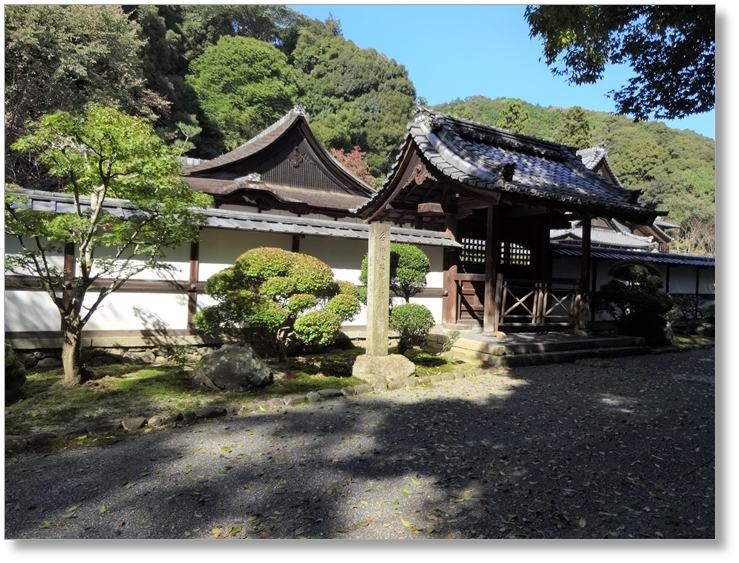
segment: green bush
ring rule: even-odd
[[[393,308],[390,315],[390,327],[399,333],[400,338],[397,350],[401,353],[414,346],[419,346],[424,344],[428,333],[435,323],[432,313],[428,308],[419,304],[407,303]]]
[[[17,358],[10,344],[6,342],[5,345],[5,399],[6,403],[14,401],[19,397],[21,389],[26,381],[26,370],[22,363]]]
[[[643,337],[651,344],[662,344],[667,322],[665,317],[673,306],[673,300],[668,294],[660,290],[662,283],[659,270],[650,263],[632,260],[618,262],[607,272],[614,279],[602,286],[600,290],[593,295],[593,302],[595,309],[608,311],[616,321],[617,328],[620,334]]]
[[[215,305],[205,308],[196,314],[194,321],[199,330],[212,334],[225,334],[258,342],[262,350],[273,350],[281,359],[285,359],[287,346],[293,335],[304,343],[327,345],[333,343],[340,330],[341,322],[352,318],[360,309],[356,287],[346,282],[335,282],[330,267],[314,257],[280,249],[263,247],[248,251],[239,257],[232,266],[217,273],[206,282],[205,292],[219,302]]]
[[[430,261],[424,252],[414,245],[399,243],[390,243],[390,288],[395,294],[404,298],[406,303],[426,286],[426,276],[430,270]],[[368,278],[368,258],[366,254],[361,265],[360,282],[366,285]]]
[[[331,300],[330,299],[324,308],[325,311],[328,311],[337,315],[342,322],[353,320],[360,311],[361,307],[358,298],[352,295],[344,294],[335,295]]]
[[[341,321],[338,315],[326,310],[321,310],[317,311],[312,311],[296,319],[294,326],[294,330],[297,337],[304,342],[311,344],[325,345],[332,344],[341,328]]]

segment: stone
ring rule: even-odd
[[[358,356],[354,364],[352,373],[354,377],[365,381],[371,384],[379,382],[390,381],[397,379],[406,379],[416,374],[416,367],[409,359],[402,355],[372,356],[366,354]]]
[[[227,414],[232,416],[238,414],[242,408],[242,405],[233,404],[226,406],[226,410]]]
[[[27,438],[27,446],[32,447],[49,444],[53,440],[57,437],[54,433],[50,432],[44,432],[31,435]]]
[[[326,399],[335,397],[342,396],[343,394],[341,390],[333,389],[323,389],[318,391],[318,393],[322,398]]]
[[[372,385],[366,384],[361,384],[354,387],[356,395],[357,394],[364,394],[369,393],[373,391],[373,389]]]
[[[167,361],[167,359],[163,356],[156,356],[156,357],[153,362],[153,365],[161,365],[166,363]]]
[[[392,390],[397,389],[401,389],[407,387],[414,387],[418,385],[418,378],[412,377],[410,378],[393,380],[387,383],[387,388]]]
[[[442,381],[450,381],[455,379],[455,377],[453,374],[449,373],[445,373],[440,376]]]
[[[199,368],[194,372],[193,377],[196,382],[216,390],[233,390],[265,387],[273,383],[273,374],[270,368],[256,354],[251,345],[244,343],[242,344],[228,344],[216,351],[204,356],[201,360]]]
[[[131,360],[135,364],[152,364],[155,362],[156,358],[155,354],[151,351],[135,351],[137,352],[130,351],[125,354],[125,357]]]
[[[298,394],[294,394],[283,397],[283,401],[285,405],[290,406],[299,404],[303,403],[307,401],[307,396]]]
[[[197,413],[193,411],[186,411],[182,413],[180,417],[175,417],[175,419],[187,424],[194,422],[197,418]]]
[[[239,410],[238,413],[240,415],[245,415],[255,411],[259,409],[256,403],[246,403],[242,405],[241,405]]]
[[[223,407],[212,406],[210,407],[205,407],[199,410],[195,413],[197,417],[202,418],[215,418],[227,415],[227,410]]]
[[[379,392],[387,390],[387,383],[385,382],[379,382],[372,385],[373,389],[375,392]]]
[[[147,422],[148,426],[153,427],[162,427],[175,422],[175,416],[167,413],[163,413],[152,416]]]
[[[56,358],[52,357],[47,357],[38,361],[35,368],[54,368],[61,367],[62,363],[61,359]]]
[[[320,402],[324,400],[317,392],[309,392],[306,396],[307,400],[312,403]]]
[[[146,418],[142,417],[134,417],[132,418],[127,418],[121,421],[123,428],[127,431],[131,431],[139,429],[143,427],[147,422]]]
[[[29,368],[36,366],[38,360],[34,354],[30,353],[20,353],[15,355],[17,358],[24,367]]]
[[[441,377],[438,375],[433,375],[428,378],[430,383],[437,383],[441,381]]]
[[[20,436],[6,435],[5,440],[5,453],[20,452],[25,450],[27,446],[27,440]]]
[[[388,312],[390,276],[390,250],[391,228],[389,223],[371,222],[369,226],[368,252],[367,287],[367,331],[366,352],[368,357],[387,357],[387,352],[389,310]]]
[[[266,401],[267,405],[272,408],[280,408],[284,406],[284,401],[280,398],[274,398]]]
[[[87,363],[88,366],[92,367],[117,364],[123,363],[123,356],[105,355],[97,356],[90,359]]]
[[[355,387],[345,387],[341,389],[343,395],[346,396],[352,396],[357,394],[355,389],[353,388]]]
[[[121,428],[121,421],[111,421],[113,422],[101,423],[92,425],[86,429],[88,434],[105,434],[115,432]]]

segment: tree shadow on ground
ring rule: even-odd
[[[682,538],[714,537],[713,464],[713,394],[711,386],[676,381],[665,373],[643,370],[637,360],[623,359],[610,368],[551,366],[513,370],[505,377],[484,376],[442,384],[442,393],[429,394],[423,389],[342,399],[306,408],[227,419],[154,433],[86,453],[70,452],[52,470],[35,473],[20,459],[5,469],[10,478],[5,500],[25,512],[28,504],[44,505],[44,519],[56,529],[61,521],[73,537],[438,538],[560,538],[649,537]],[[20,519],[11,509],[6,515],[6,537],[45,537],[46,529],[35,529],[43,520]],[[87,530],[62,519],[69,505],[79,502],[91,513]],[[106,513],[94,514],[104,502]]]

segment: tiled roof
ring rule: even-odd
[[[715,258],[707,256],[697,256],[645,251],[621,249],[591,247],[590,257],[602,259],[623,260],[632,260],[636,259],[654,263],[659,263],[673,265],[677,265],[707,267],[715,267]],[[582,249],[580,245],[571,245],[559,243],[551,243],[551,249],[554,254],[564,256],[579,257],[582,253]]]
[[[628,232],[617,232],[609,230],[599,229],[591,229],[591,244],[596,245],[641,249],[649,250],[657,248],[657,244],[649,237],[644,237],[632,234]],[[550,240],[554,241],[571,238],[582,240],[582,227],[573,227],[569,229],[559,229],[550,231]]]
[[[369,224],[355,223],[317,219],[218,209],[197,209],[198,212],[207,217],[207,227],[239,230],[334,237],[367,240],[369,235]],[[27,197],[30,209],[60,213],[74,213],[74,197],[70,194],[54,193],[39,191],[18,189],[11,192],[16,195]],[[446,232],[442,232],[391,227],[391,241],[421,245],[447,247],[461,247]],[[127,200],[108,198],[104,207],[111,215],[122,217],[129,216],[136,212]],[[89,207],[89,197],[81,197],[82,209]]]
[[[602,160],[609,173],[619,186],[623,186],[618,178],[610,164],[608,157],[608,153],[603,143],[601,143],[594,147],[578,150],[576,154],[581,157],[583,163],[588,169],[592,170],[596,168]]]
[[[198,173],[207,171],[242,159],[252,155],[258,152],[271,144],[293,125],[296,120],[302,118],[308,121],[309,115],[301,105],[297,105],[279,120],[254,137],[235,149],[225,154],[195,166],[187,167],[188,172],[193,173]]]
[[[187,176],[183,178],[190,186],[192,190],[204,192],[216,196],[228,196],[240,190],[245,190],[245,194],[263,192],[275,197],[279,202],[295,204],[304,204],[311,207],[338,210],[347,212],[366,201],[366,197],[346,193],[322,191],[285,186],[274,185],[263,182],[257,182],[226,180],[207,178],[197,178]]]
[[[589,210],[633,217],[651,218],[655,211],[634,201],[636,193],[611,183],[586,167],[569,147],[446,115],[420,107],[413,122],[409,126],[409,136],[416,144],[425,158],[446,177],[477,188],[544,199],[553,203],[560,202]],[[383,190],[391,184],[395,168],[386,182],[369,202],[358,209],[359,213],[372,207],[372,202],[381,199]]]

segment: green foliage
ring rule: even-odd
[[[520,100],[508,100],[500,113],[495,126],[514,132],[522,133],[529,118],[528,114]]]
[[[180,177],[179,149],[167,145],[154,133],[147,120],[126,115],[112,108],[93,107],[81,116],[58,111],[31,125],[32,134],[22,137],[13,145],[13,149],[36,157],[48,167],[48,174],[61,179],[65,192],[73,194],[79,204],[74,212],[57,214],[29,209],[23,197],[7,191],[5,203],[5,232],[17,239],[22,249],[20,253],[5,256],[6,270],[36,277],[61,314],[66,345],[74,346],[83,328],[104,299],[132,276],[145,270],[169,270],[171,266],[161,261],[165,248],[196,240],[206,218],[193,209],[208,207],[212,202],[210,196],[192,191]],[[62,270],[49,256],[62,253],[67,243],[74,243],[77,254],[78,281],[68,292],[68,304],[56,291],[62,280]],[[99,277],[112,279],[110,285],[102,288],[82,307],[88,288]],[[125,199],[126,214],[111,213],[103,207],[109,198]],[[65,378],[80,371],[65,363]],[[78,347],[73,356],[81,364]]]
[[[543,39],[545,60],[554,74],[568,76],[568,82],[579,85],[594,83],[601,78],[607,64],[630,64],[636,75],[626,86],[612,94],[618,113],[630,115],[642,121],[651,117],[672,119],[712,110],[715,102],[715,5],[591,5],[571,6],[541,5],[527,7],[525,17],[531,29],[531,37]]]
[[[673,308],[673,301],[670,295],[660,290],[662,282],[658,269],[650,263],[633,260],[625,260],[615,264],[607,273],[614,279],[602,286],[593,296],[594,309],[608,311],[616,320],[617,328],[621,334],[645,337],[649,343],[659,342],[666,323],[665,315]]]
[[[202,55],[190,62],[190,73],[186,78],[187,83],[193,87],[206,116],[217,125],[224,136],[226,148],[232,149],[242,144],[276,121],[293,107],[298,91],[297,81],[293,69],[289,66],[285,55],[272,45],[252,38],[223,36],[215,46],[208,47]]]
[[[323,310],[333,313],[342,321],[346,322],[354,319],[361,309],[361,306],[359,302],[358,295],[339,294],[330,299]]]
[[[390,315],[390,327],[399,333],[400,337],[398,348],[399,354],[412,347],[424,344],[429,330],[434,326],[435,322],[431,311],[423,305],[411,303],[407,303],[393,308]]]
[[[426,276],[430,270],[430,263],[425,253],[414,245],[399,243],[390,243],[390,288],[395,294],[404,298],[406,303],[426,286]],[[366,285],[368,277],[368,256],[365,255],[361,265],[360,282]]]
[[[140,55],[144,46],[138,24],[131,22],[118,5],[47,5],[8,5],[5,10],[5,94],[6,180],[33,189],[58,189],[62,183],[45,173],[45,167],[30,155],[7,150],[17,139],[28,133],[26,121],[34,121],[59,109],[69,112],[80,112],[92,105],[107,105],[134,114],[155,118],[169,113],[164,99],[150,90],[145,81]]]
[[[311,311],[295,320],[294,327],[295,333],[298,338],[303,341],[311,344],[326,345],[332,344],[341,328],[341,319],[334,313],[325,309],[318,311]]]
[[[585,110],[578,106],[574,106],[564,112],[559,122],[559,125],[556,142],[581,149],[592,147],[594,143],[590,124]]]
[[[341,322],[354,317],[360,307],[355,288],[346,282],[335,282],[330,268],[318,259],[308,255],[289,252],[281,249],[261,247],[247,251],[236,260],[233,266],[215,274],[206,283],[205,292],[218,301],[217,305],[206,307],[195,315],[194,323],[199,330],[209,333],[221,333],[241,338],[255,335],[282,358],[286,356],[286,345],[292,333],[303,343],[325,345],[333,342],[340,331]]]
[[[356,147],[367,154],[370,175],[376,177],[389,171],[393,156],[405,135],[406,127],[412,116],[416,93],[405,68],[373,49],[361,49],[340,35],[337,29],[327,24],[306,26],[301,32],[293,53],[294,65],[300,73],[302,94],[301,99],[312,116],[311,127],[322,142],[328,147],[349,152]]]

